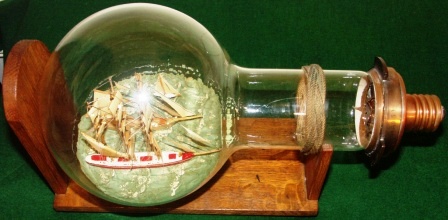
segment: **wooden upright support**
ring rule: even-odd
[[[324,146],[322,151],[316,155],[304,156],[299,151],[281,150],[261,150],[249,149],[236,152],[223,167],[205,186],[192,194],[180,200],[165,205],[149,207],[133,207],[118,205],[105,201],[90,194],[68,178],[58,165],[47,147],[48,139],[48,120],[53,120],[42,114],[42,109],[49,109],[47,105],[55,102],[36,102],[44,95],[51,95],[47,89],[39,87],[40,82],[51,79],[64,85],[59,78],[51,75],[53,71],[44,71],[44,69],[61,68],[49,62],[50,54],[48,50],[42,42],[34,40],[27,40],[17,43],[8,55],[3,82],[3,92],[5,111],[8,122],[50,186],[55,194],[54,208],[59,211],[96,212],[159,213],[223,214],[246,215],[291,215],[295,216],[306,215],[317,215],[318,209],[318,200],[332,156],[332,147],[328,145]],[[60,99],[67,94],[61,93],[55,98]],[[285,121],[285,127],[289,123]]]
[[[17,43],[8,55],[5,65],[3,80],[3,95],[5,114],[7,121],[34,162],[51,188],[56,193],[65,193],[67,188],[69,179],[57,164],[55,160],[50,153],[47,147],[41,126],[42,120],[39,109],[45,107],[38,104],[40,96],[47,96],[45,88],[40,88],[39,84],[44,76],[44,69],[51,54],[42,42],[35,40],[25,40]]]

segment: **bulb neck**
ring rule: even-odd
[[[294,116],[296,105],[295,93],[302,71],[301,69],[272,69],[248,68],[232,65],[230,71],[228,86],[226,108],[226,142],[232,145],[234,149],[258,148],[291,149],[295,149],[300,150],[295,141],[294,136],[295,121]]]
[[[227,100],[226,113],[226,141],[231,139],[233,146],[245,145],[250,146],[277,146],[282,149],[292,145],[297,149],[301,148],[297,138],[297,119],[299,115],[306,115],[305,104],[298,101],[298,85],[304,74],[304,69],[256,69],[232,66],[228,83],[228,94],[234,102]],[[335,151],[355,151],[363,149],[356,138],[354,119],[354,108],[357,90],[360,79],[368,74],[362,71],[340,70],[323,70],[326,84],[326,94],[321,113],[326,119],[324,143],[333,145]],[[234,123],[227,123],[233,118]]]

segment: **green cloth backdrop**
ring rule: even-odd
[[[381,56],[404,77],[408,93],[432,93],[438,95],[444,104],[448,105],[448,93],[446,73],[448,66],[448,1],[388,0],[363,1],[345,0],[336,1],[332,0],[313,1],[309,0],[215,0],[155,0],[151,2],[174,8],[189,15],[204,25],[215,37],[226,50],[234,63],[244,67],[273,68],[299,68],[305,64],[317,63],[326,69],[339,69],[370,70],[375,56]],[[371,169],[363,163],[332,163],[319,203],[319,219],[448,219],[448,162],[448,136],[443,125],[434,135],[405,135],[401,150],[378,167]],[[126,219],[128,215],[108,213],[66,213],[53,211],[53,193],[39,174],[6,122],[2,104],[0,110],[0,217],[6,219]],[[90,1],[68,0],[0,0],[0,15],[1,47],[7,52],[20,39],[37,39],[42,41],[52,50],[67,32],[82,19],[95,12],[110,6],[130,2],[123,0],[102,0]],[[289,217],[184,215],[158,214],[139,217],[155,219],[176,219],[180,218],[203,219],[294,219]]]

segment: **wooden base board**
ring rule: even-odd
[[[304,173],[306,168],[303,163],[298,160],[246,160],[242,159],[233,162],[228,161],[218,174],[204,186],[194,193],[178,201],[164,205],[152,207],[127,207],[107,202],[91,195],[76,184],[71,181],[65,194],[55,194],[54,208],[58,211],[107,212],[146,213],[177,213],[200,214],[220,214],[257,215],[308,216],[317,215],[318,209],[318,200],[308,200]]]

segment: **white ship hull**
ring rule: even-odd
[[[136,152],[135,155],[136,160],[131,160],[121,157],[109,157],[99,154],[92,154],[85,157],[85,161],[90,165],[99,167],[115,169],[125,169],[148,168],[152,168],[169,166],[177,164],[182,163],[194,157],[194,154],[189,152],[163,152],[160,158],[156,156],[154,152]]]

